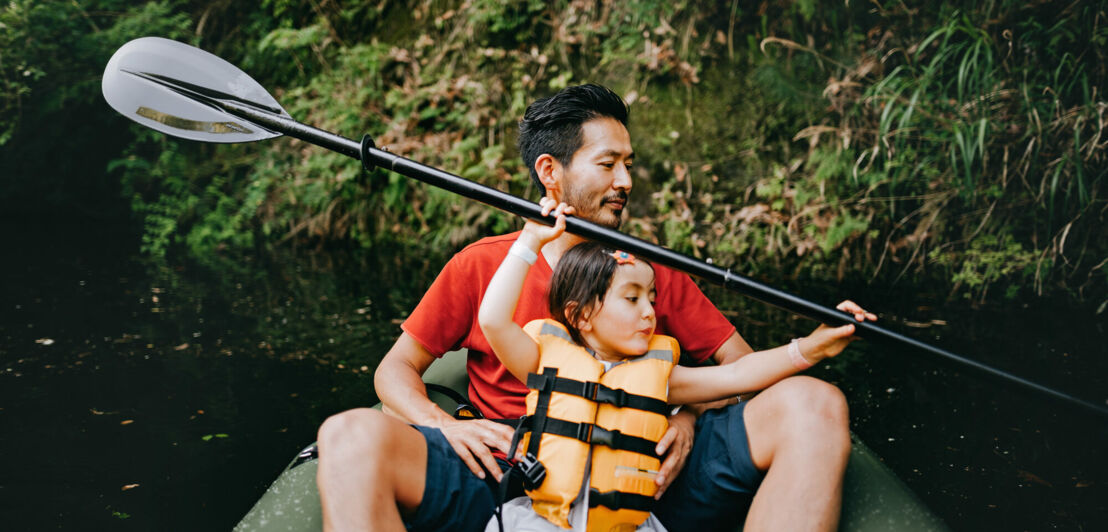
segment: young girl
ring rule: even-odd
[[[854,326],[829,327],[821,325],[809,336],[774,349],[752,353],[724,366],[694,367],[676,366],[680,351],[674,339],[654,334],[657,323],[653,307],[655,270],[647,261],[593,242],[581,243],[562,254],[551,280],[549,306],[553,320],[537,320],[521,327],[512,320],[526,274],[542,246],[563,234],[567,207],[544,198],[543,214],[555,213],[558,221],[552,228],[529,221],[491,280],[479,308],[478,321],[495,354],[511,374],[532,389],[527,398],[527,428],[531,431],[523,449],[532,471],[528,495],[504,505],[503,522],[506,528],[524,527],[528,530],[613,530],[664,530],[648,509],[657,487],[654,481],[660,463],[652,447],[665,432],[669,405],[707,402],[760,390],[825,358],[837,355],[853,338]],[[876,318],[846,301],[838,307],[851,309],[859,321]]]

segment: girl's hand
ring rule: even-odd
[[[849,324],[838,327],[831,327],[821,324],[813,333],[799,341],[802,356],[810,362],[815,363],[823,359],[836,356],[851,342],[858,338],[854,336],[855,328],[853,324]],[[877,321],[877,315],[866,311],[856,303],[846,300],[837,305],[837,309],[846,312],[852,313],[857,321]]]
[[[575,208],[564,203],[560,203],[548,197],[544,197],[539,201],[544,217],[553,214],[557,218],[554,226],[548,226],[528,219],[519,240],[530,247],[534,246],[535,250],[562,235],[565,229],[565,216],[575,214]]]

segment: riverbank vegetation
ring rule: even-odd
[[[319,246],[353,244],[400,257],[424,256],[431,266],[476,237],[518,226],[513,217],[381,170],[365,175],[356,161],[288,139],[243,146],[199,145],[154,134],[113,114],[99,96],[99,75],[111,52],[131,38],[155,34],[191,43],[227,59],[261,82],[300,121],[356,139],[365,132],[392,152],[531,199],[536,198],[514,146],[517,122],[528,102],[572,83],[595,82],[611,86],[631,104],[636,180],[628,232],[767,280],[925,283],[952,297],[981,301],[1063,295],[1103,313],[1108,302],[1108,169],[1104,147],[1108,146],[1108,8],[1101,2],[815,2],[811,0],[757,2],[408,0],[403,2],[263,1],[258,9],[224,1],[159,1],[137,6],[114,0],[40,2],[15,0],[0,9],[0,168],[9,213],[39,202],[58,210],[89,207],[87,198],[119,197],[142,228],[144,248],[153,257],[175,252],[207,257],[270,245]],[[103,180],[76,182],[103,168]],[[69,157],[56,156],[62,138]]]

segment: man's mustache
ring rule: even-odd
[[[630,195],[624,191],[619,191],[619,192],[603,197],[601,204],[605,203],[617,201],[622,201],[625,206],[627,202]]]

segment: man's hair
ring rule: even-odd
[[[518,145],[523,161],[528,168],[531,178],[544,196],[545,188],[539,180],[535,167],[536,160],[543,154],[549,154],[566,167],[570,164],[573,156],[583,143],[582,124],[596,118],[609,117],[618,121],[626,127],[628,119],[628,108],[621,97],[608,88],[593,84],[566,87],[551,97],[536,100],[528,107],[519,125],[519,136]]]
[[[565,252],[559,260],[551,279],[548,300],[548,309],[552,317],[566,327],[573,339],[580,345],[585,345],[576,324],[587,314],[594,315],[599,310],[610,287],[616,270],[619,264],[613,255],[613,250],[593,241],[585,241],[574,246]],[[639,257],[635,257],[635,261],[642,261],[653,268],[653,265]]]

